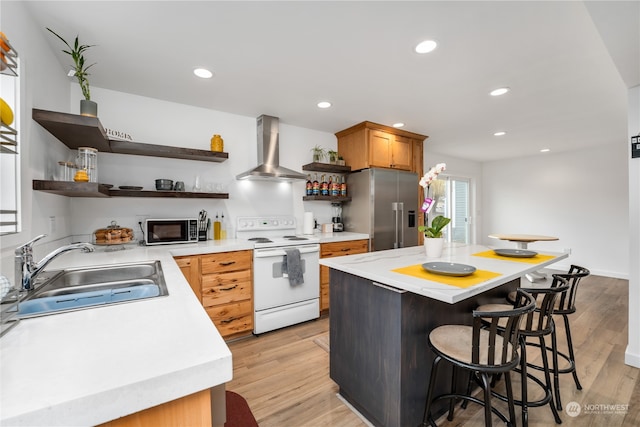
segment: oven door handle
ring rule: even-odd
[[[281,248],[265,248],[261,249],[254,249],[254,258],[264,258],[269,257],[282,256],[286,255],[285,250]],[[305,254],[310,253],[319,252],[319,245],[309,245],[311,246],[299,247],[291,247],[286,249],[298,249],[301,254]]]

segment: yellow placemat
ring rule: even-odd
[[[490,251],[486,251],[473,254],[473,256],[477,256],[508,261],[520,262],[532,264],[536,264],[555,258],[555,256],[538,254],[533,257],[529,258],[523,258],[503,256],[497,254],[492,250],[488,250]]]
[[[467,288],[473,286],[499,276],[502,274],[484,270],[477,270],[472,274],[468,276],[457,277],[455,276],[447,276],[430,273],[424,270],[421,264],[417,264],[392,270],[394,272],[444,284],[463,288]]]

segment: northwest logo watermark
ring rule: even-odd
[[[593,415],[616,414],[624,415],[628,413],[629,404],[613,404],[591,403],[583,404],[573,401],[567,404],[565,408],[566,414],[571,417],[576,417],[581,414],[584,415]]]

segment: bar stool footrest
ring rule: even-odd
[[[481,406],[485,407],[485,402],[475,397],[471,396],[464,395],[452,393],[448,393],[437,396],[431,400],[434,402],[439,400],[450,399],[458,399],[475,403]],[[511,424],[509,420],[495,407],[491,407],[491,411],[497,416],[504,422],[509,425]],[[431,414],[429,414],[429,421],[432,422]]]

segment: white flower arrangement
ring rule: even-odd
[[[420,179],[419,184],[421,186],[424,188],[428,187],[432,181],[436,179],[439,173],[440,173],[446,169],[446,163],[440,163],[433,167]]]

